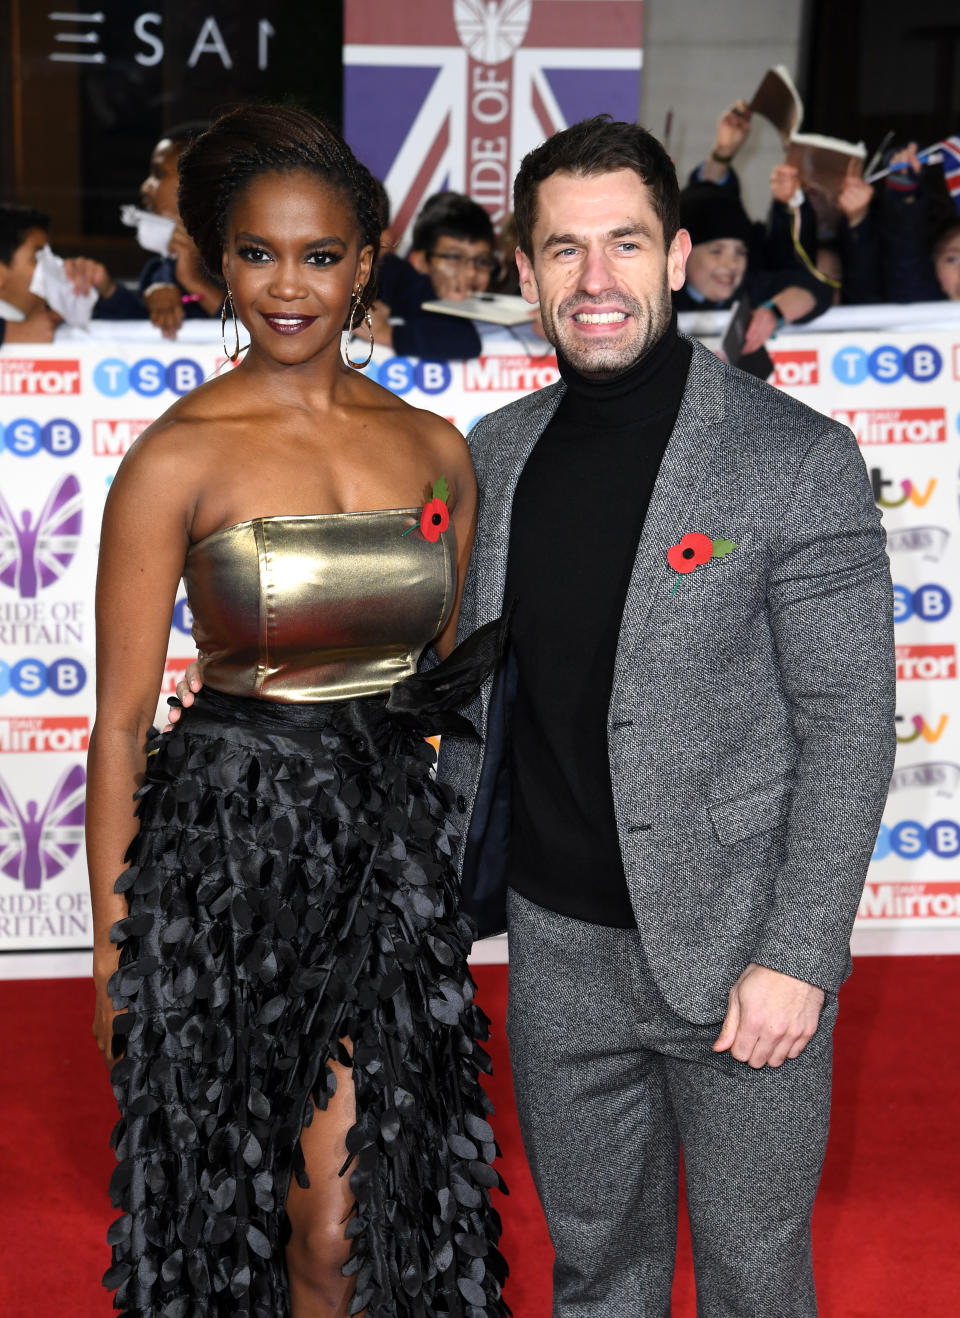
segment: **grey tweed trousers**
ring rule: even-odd
[[[812,1270],[810,1220],[827,1141],[836,996],[828,993],[817,1033],[799,1058],[759,1071],[711,1049],[721,1022],[698,1025],[685,1021],[663,1000],[649,972],[637,931],[593,925],[551,912],[509,893],[510,982],[507,1027],[522,1136],[555,1251],[553,1318],[668,1318],[676,1248],[679,1149],[683,1150],[688,1210],[692,1227],[698,1318],[815,1318],[817,1309]]]

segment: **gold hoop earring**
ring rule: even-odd
[[[353,369],[361,370],[365,368],[372,359],[375,345],[375,340],[371,316],[369,310],[365,310],[360,295],[360,285],[358,284],[356,292],[352,295],[353,299],[348,320],[347,341],[344,347],[344,359],[346,364]],[[370,343],[368,354],[362,361],[352,361],[349,356],[349,341],[357,327],[357,310],[366,313],[361,316],[361,320],[366,322]]]
[[[238,359],[240,354],[239,329],[231,290],[228,285],[226,294],[223,301],[221,313],[221,332],[224,355],[234,364]],[[225,333],[227,317],[227,306],[229,302],[233,325],[233,329],[235,337],[235,344],[232,352],[228,350],[225,339]]]

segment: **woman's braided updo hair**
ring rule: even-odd
[[[223,115],[184,150],[179,158],[178,204],[182,222],[196,245],[206,269],[216,282],[223,284],[222,259],[230,210],[240,193],[253,179],[266,173],[304,171],[317,176],[342,192],[354,210],[360,235],[360,247],[372,246],[375,264],[379,250],[381,226],[379,195],[372,174],[358,162],[340,135],[306,111],[286,106],[244,105]],[[373,292],[370,283],[361,296],[366,305]]]

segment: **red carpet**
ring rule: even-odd
[[[957,1119],[960,1109],[960,1060],[957,1053],[956,1005],[960,991],[960,958],[862,958],[842,996],[838,1040],[833,1132],[814,1226],[822,1318],[943,1318],[960,1312],[960,1200],[958,1196]],[[112,1096],[90,1033],[92,989],[79,981],[0,982],[2,1033],[0,1172],[0,1314],[5,1318],[110,1318],[110,1301],[97,1282],[108,1261],[104,1235],[112,1214],[105,1189],[114,1161],[107,1144],[114,1117]],[[491,1086],[510,1197],[500,1202],[505,1225],[504,1249],[513,1269],[507,1295],[517,1318],[550,1318],[550,1247],[520,1147],[512,1106],[503,1031],[506,968],[477,967],[482,1001],[495,1023],[497,1074]],[[694,1306],[687,1231],[682,1226],[673,1318],[693,1318]]]

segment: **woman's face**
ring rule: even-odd
[[[745,243],[737,239],[719,239],[694,245],[686,264],[686,282],[708,301],[724,301],[730,298],[745,276],[747,267],[747,248]]]
[[[308,361],[326,348],[339,355],[340,336],[358,282],[363,290],[371,276],[372,248],[362,248],[354,211],[343,191],[308,172],[264,174],[255,178],[236,199],[228,219],[223,269],[239,318],[250,332],[252,347],[279,363],[294,364]]]

